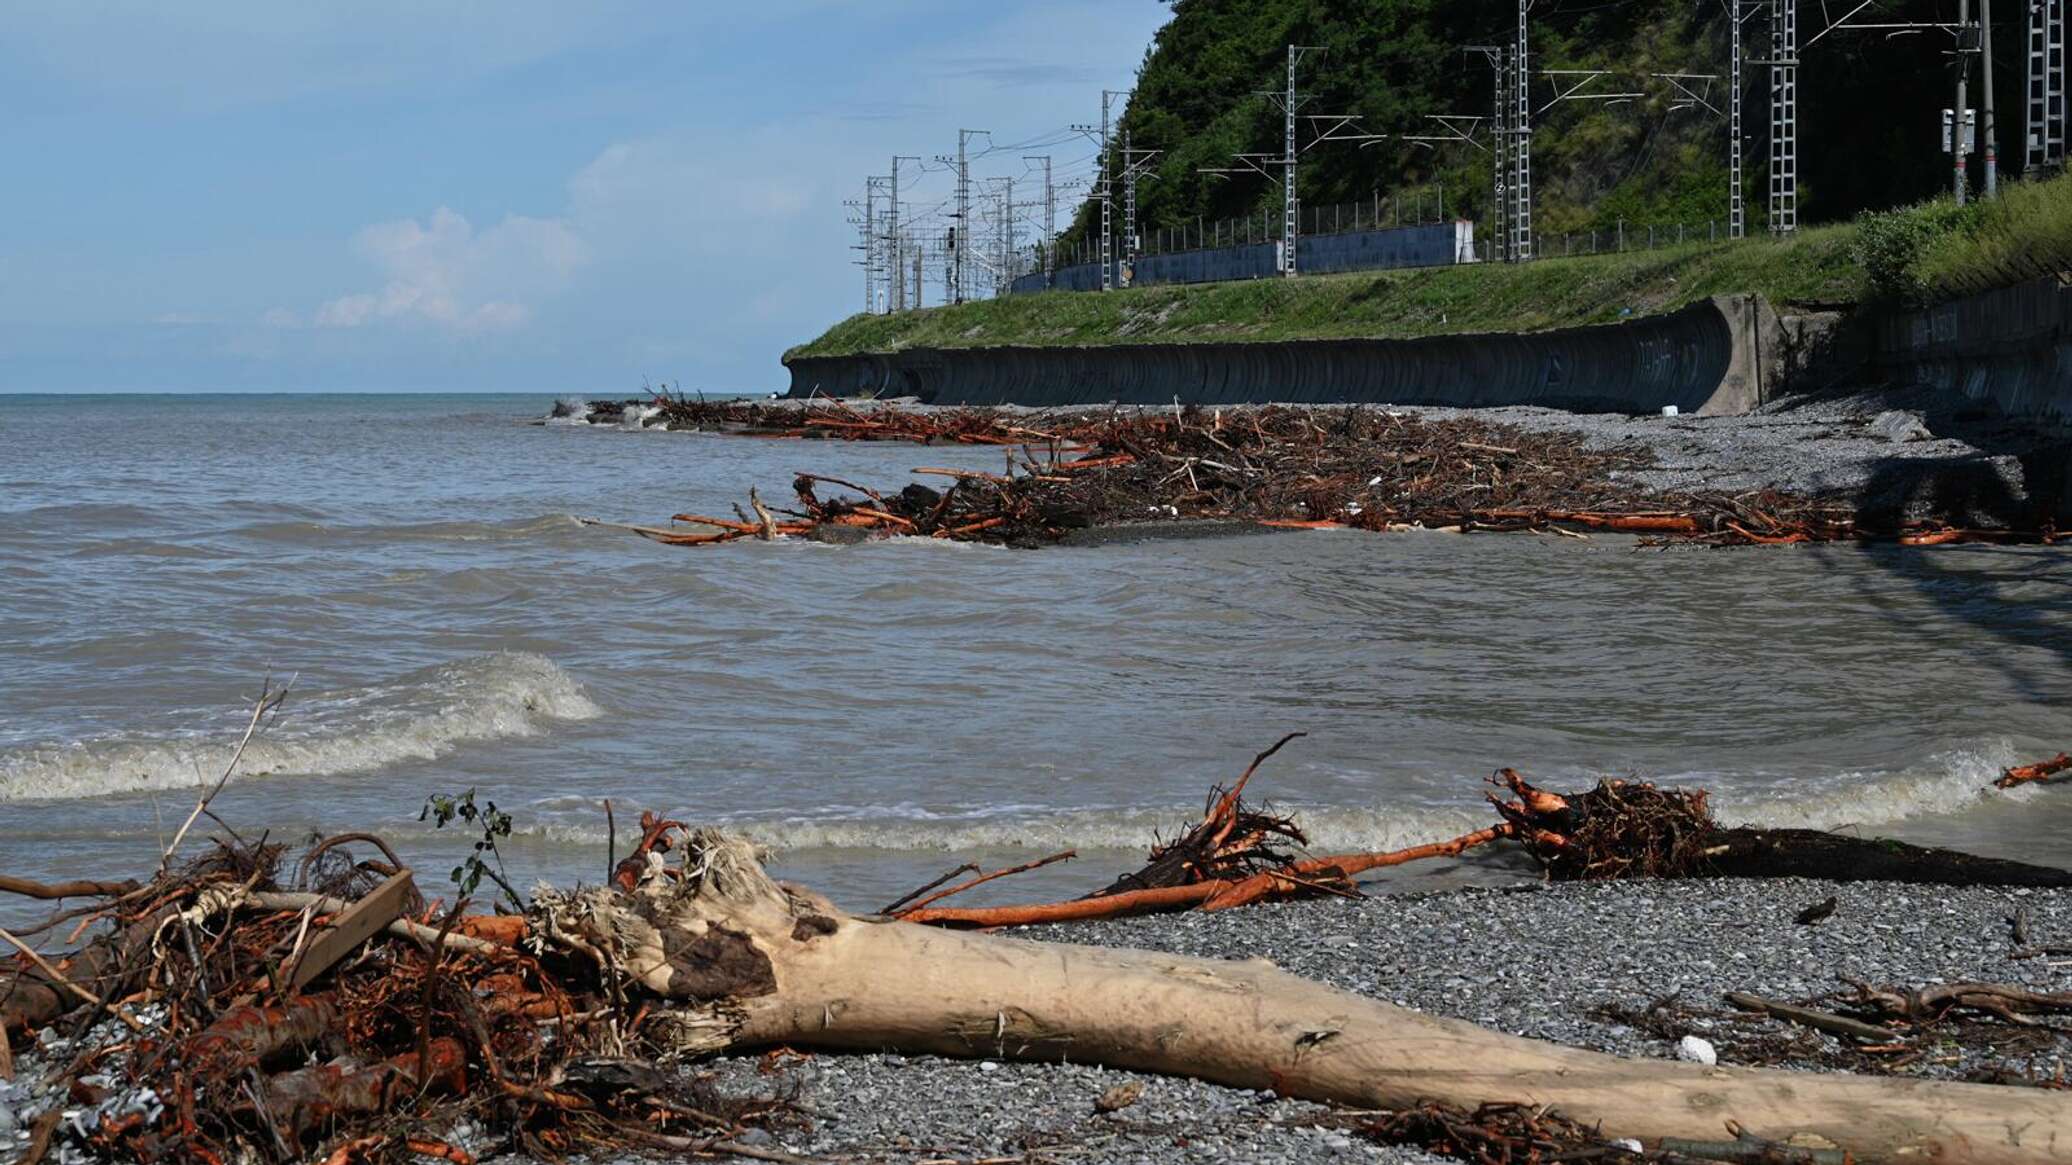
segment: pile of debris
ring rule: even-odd
[[[1072,857],[1071,852],[988,874],[939,890],[958,870],[887,907],[884,913],[903,920],[949,927],[997,927],[1094,920],[1189,910],[1215,911],[1271,900],[1320,895],[1358,896],[1355,875],[1510,842],[1522,848],[1553,881],[1723,876],[2047,887],[2072,886],[2072,872],[1878,838],[1862,838],[1806,829],[1728,828],[1714,821],[1706,790],[1663,789],[1649,782],[1607,779],[1579,793],[1559,794],[1534,786],[1512,768],[1490,776],[1486,798],[1500,819],[1494,824],[1451,839],[1388,852],[1299,857],[1284,847],[1307,843],[1296,821],[1250,809],[1240,797],[1263,762],[1301,734],[1296,732],[1260,754],[1229,790],[1213,789],[1203,819],[1175,840],[1154,847],[1144,867],[1080,898],[1057,902],[965,908],[937,905],[942,899],[988,882]],[[2072,766],[2063,754],[2048,762],[2011,768],[1995,784],[2002,787],[2045,779]]]
[[[742,1140],[754,1128],[807,1119],[789,1100],[729,1098],[685,1062],[716,1051],[790,1044],[997,1056],[1110,1053],[1115,1064],[1236,1082],[1268,1080],[1287,1095],[1389,1110],[1368,1132],[1485,1160],[1622,1159],[1626,1146],[1595,1135],[1590,1110],[1657,1139],[1649,1151],[1695,1152],[1671,1141],[1712,1118],[1576,1084],[1620,1072],[1635,1088],[1739,1089],[1718,1116],[1774,1109],[1782,1083],[1704,1079],[1431,1021],[1246,963],[1180,967],[1174,956],[1014,943],[886,921],[970,929],[1192,908],[1215,910],[1300,895],[1358,895],[1358,873],[1512,839],[1560,879],[1809,872],[1786,831],[1759,831],[1761,845],[1712,823],[1704,795],[1614,780],[1568,796],[1537,788],[1509,769],[1491,778],[1497,823],[1453,840],[1386,853],[1309,857],[1297,822],[1244,803],[1249,783],[1293,735],[1261,753],[1230,788],[1214,790],[1201,822],[1153,850],[1145,867],[1073,902],[971,909],[940,906],[941,899],[1070,853],[987,875],[965,867],[862,920],[807,889],[771,882],[748,843],[650,814],[601,889],[542,890],[516,914],[469,914],[469,901],[429,903],[383,839],[358,832],[315,841],[288,870],[281,844],[232,836],[178,869],[168,857],[148,881],[45,883],[0,876],[0,893],[86,902],[1,939],[20,953],[0,966],[0,1080],[14,1077],[17,1036],[43,1082],[22,1165],[39,1165],[57,1142],[102,1159],[213,1164],[323,1160],[332,1165],[429,1157],[470,1165],[477,1149],[517,1150],[547,1159],[624,1150],[792,1159]],[[1838,1015],[1757,1000],[1742,1005],[1887,1044],[1961,1011],[2019,1024],[2072,1009],[2072,997],[1984,984],[1947,984],[1912,992],[1862,985]],[[1933,1137],[1979,1137],[2045,1102],[1995,1092],[1889,1093],[1844,1079],[1792,1078],[1804,1092],[1826,1088],[1868,1146]],[[1291,1061],[1279,1042],[1298,1016],[1342,1013],[1368,1033],[1343,1045],[1370,1051],[1458,1041],[1460,1055],[1508,1058],[1526,1075],[1499,1074],[1505,1088],[1558,1096],[1577,1121],[1503,1103],[1482,1082],[1408,1063],[1393,1072],[1302,1051],[1340,1033],[1303,1029]],[[2066,886],[2072,873],[1822,834],[1859,849],[1811,851],[1826,875]],[[1287,1015],[1213,1016],[1231,1029],[1190,1052],[1122,1005],[1149,992],[1190,1016],[1234,988]],[[1855,1113],[1930,1102],[1938,1115],[1919,1125]],[[43,953],[30,940],[70,925],[69,954]]]
[[[1629,474],[1652,463],[1644,451],[1591,448],[1575,433],[1529,431],[1466,417],[1436,418],[1359,406],[1333,408],[1261,407],[1013,414],[992,410],[859,410],[836,402],[782,405],[678,403],[724,429],[765,436],[819,435],[1005,446],[1001,472],[920,467],[915,474],[952,479],[942,491],[915,483],[892,492],[809,473],[795,478],[795,507],[766,507],[756,495],[731,518],[679,513],[671,520],[692,528],[622,526],[653,539],[678,546],[798,535],[838,540],[905,535],[1033,547],[1057,542],[1073,530],[1148,521],[1221,520],[1284,527],[1522,532],[1625,531],[1663,540],[1722,546],[1883,539],[1910,545],[2051,540],[2054,530],[1969,529],[1917,518],[1876,529],[1862,521],[1853,502],[1762,490],[1736,494],[1647,492]],[[824,499],[823,485],[851,492]]]
[[[5,938],[22,953],[0,970],[0,1079],[14,1075],[7,1039],[26,1034],[53,1059],[41,1089],[56,1098],[36,1120],[19,1165],[37,1165],[58,1139],[104,1159],[149,1162],[370,1162],[432,1157],[469,1165],[465,1131],[494,1129],[496,1145],[550,1159],[599,1150],[721,1151],[750,1127],[788,1116],[784,1103],[742,1103],[717,1094],[694,1075],[656,1070],[643,1028],[645,1007],[567,949],[526,942],[524,917],[469,914],[465,899],[447,908],[427,902],[381,839],[359,833],[319,840],[284,878],[280,844],[220,840],[207,856],[141,884],[0,882],[0,890],[46,899],[88,897],[92,903]],[[66,923],[102,928],[87,946],[61,959],[37,954],[28,939]]]

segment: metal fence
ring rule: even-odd
[[[1620,221],[1608,228],[1562,233],[1539,232],[1533,261],[1652,250],[1729,240],[1730,233],[1726,219],[1683,224],[1633,226]],[[1141,262],[1156,256],[1234,254],[1238,249],[1276,242],[1279,224],[1258,215],[1176,227],[1157,232],[1134,258],[1118,245],[1114,255],[1119,286],[1123,269],[1135,261],[1139,269],[1160,266]],[[1418,209],[1436,212],[1442,205],[1436,197],[1422,206],[1414,199],[1393,206],[1386,200],[1315,207],[1304,210],[1302,241],[1395,231],[1400,227],[1436,226],[1451,220],[1417,221]],[[1023,254],[999,289],[1002,294],[1046,289],[1095,290],[1100,286],[1098,249],[1084,244],[1062,250],[1052,279],[1044,280],[1041,250]],[[1492,239],[1463,240],[1451,257],[1354,265],[1335,269],[1373,269],[1492,261]],[[1255,267],[1265,264],[1267,275],[1278,269],[1277,260],[1253,254],[1237,256]],[[1146,278],[1136,283],[1196,281],[1191,279]],[[1414,215],[1412,222],[1398,223],[1395,216],[1399,209]],[[1313,265],[1303,265],[1305,270],[1321,270]]]
[[[1336,234],[1448,222],[1444,186],[1436,185],[1403,191],[1390,198],[1377,194],[1365,201],[1298,207],[1298,233],[1302,235]],[[1133,250],[1120,238],[1112,250],[1115,259],[1193,251],[1277,241],[1282,237],[1282,210],[1269,208],[1247,216],[1214,220],[1198,217],[1193,224],[1183,223],[1144,232]],[[1100,262],[1098,239],[1061,247],[1055,257],[1059,268]],[[1030,249],[1020,271],[1041,270],[1047,261],[1041,246]]]
[[[1564,233],[1537,232],[1535,236],[1534,261],[1570,257],[1654,250],[1691,244],[1726,242],[1731,236],[1726,220],[1709,220],[1694,224],[1630,226],[1621,221],[1610,228]],[[1478,239],[1474,245],[1476,262],[1489,262],[1491,240]]]

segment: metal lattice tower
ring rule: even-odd
[[[1769,224],[1772,234],[1783,235],[1796,232],[1797,168],[1797,71],[1798,65],[1797,0],[1771,0],[1771,101],[1769,199]]]
[[[1162,151],[1132,149],[1129,134],[1126,130],[1123,135],[1122,159],[1125,196],[1124,241],[1124,260],[1133,266],[1141,251],[1138,221],[1137,187],[1140,178],[1145,175],[1150,164]]]
[[[1509,254],[1509,211],[1508,180],[1511,168],[1510,157],[1511,136],[1508,131],[1513,104],[1510,98],[1510,71],[1508,65],[1508,49],[1500,46],[1484,48],[1493,70],[1494,84],[1492,128],[1492,181],[1490,247],[1490,261],[1507,261]]]
[[[1296,69],[1304,48],[1291,44],[1288,48],[1286,92],[1283,100],[1284,120],[1283,190],[1283,238],[1282,272],[1285,277],[1297,276],[1297,242],[1299,234],[1299,204],[1296,187],[1298,154],[1296,133],[1298,102],[1296,87]]]
[[[1133,265],[1137,252],[1137,171],[1129,131],[1124,129],[1122,136],[1122,154],[1124,173],[1124,196],[1123,263]]]
[[[895,155],[892,159],[886,241],[891,287],[890,311],[903,311],[908,305],[907,287],[903,255],[904,245],[899,216],[899,177],[900,163],[905,160],[922,161],[918,156],[901,156]]]
[[[1113,156],[1110,131],[1110,109],[1112,97],[1118,95],[1117,91],[1104,90],[1102,96],[1102,117],[1100,131],[1101,176],[1100,181],[1101,227],[1100,255],[1101,273],[1101,290],[1113,290],[1115,283],[1115,274],[1113,248]]]
[[[1532,117],[1529,60],[1528,14],[1533,0],[1518,0],[1516,45],[1511,63],[1513,110],[1510,132],[1514,140],[1510,151],[1512,166],[1509,259],[1514,262],[1529,261],[1533,255],[1531,156]]]
[[[1744,193],[1743,72],[1744,53],[1743,42],[1744,0],[1727,0],[1730,28],[1730,102],[1729,125],[1730,151],[1730,239],[1744,239],[1746,228],[1746,210]]]
[[[1016,230],[1014,193],[1015,177],[1009,176],[1001,180],[1002,190],[1000,207],[1001,231],[999,242],[999,268],[996,278],[996,295],[1005,295],[1009,289],[1015,276],[1014,270]]]
[[[866,178],[866,195],[864,217],[865,241],[864,257],[866,276],[866,311],[873,314],[879,311],[881,278],[885,273],[883,262],[885,251],[881,232],[880,191],[890,179],[880,176],[871,176]]]
[[[1055,208],[1055,188],[1052,176],[1052,159],[1050,155],[1022,157],[1025,163],[1040,161],[1043,167],[1044,195],[1044,230],[1041,241],[1041,249],[1044,272],[1046,276],[1046,286],[1050,285],[1056,268],[1055,255]]]
[[[2027,113],[2025,127],[2026,151],[2024,173],[2030,176],[2063,166],[2065,158],[2066,118],[2065,91],[2065,0],[2028,0]]]

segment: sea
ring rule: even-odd
[[[1559,790],[1613,776],[1708,788],[1723,820],[1882,835],[2040,862],[2072,865],[2072,788],[1989,789],[2001,768],[2072,748],[2072,556],[2048,547],[1650,549],[1632,538],[1304,531],[1017,550],[902,538],[844,547],[797,541],[672,548],[578,518],[661,524],[680,511],[726,514],[753,489],[777,503],[801,470],[897,489],[917,466],[999,469],[999,449],[756,439],[552,422],[550,395],[0,395],[0,872],[42,879],[139,876],[226,767],[262,690],[285,688],[185,851],[231,832],[300,847],[322,833],[373,830],[393,843],[430,893],[443,893],[480,834],[420,819],[429,797],[469,792],[510,818],[495,848],[512,883],[600,881],[647,811],[753,835],[779,870],[863,911],[968,860],[992,869],[1071,849],[1078,858],[974,891],[972,902],[1052,898],[1096,888],[1200,814],[1207,794],[1285,733],[1306,733],[1263,766],[1249,793],[1298,819],[1318,852],[1390,848],[1448,837],[1488,822],[1484,778],[1506,765]],[[1398,892],[1532,877],[1517,857],[1498,854],[1408,866],[1377,889]]]

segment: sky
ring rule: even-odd
[[[645,383],[724,391],[786,388],[779,355],[864,305],[847,200],[903,153],[902,201],[921,214],[952,194],[951,174],[932,159],[955,152],[960,127],[992,131],[973,178],[1020,176],[1016,200],[1039,185],[1023,155],[1050,153],[1060,183],[1088,172],[1094,147],[1071,126],[1098,121],[1102,88],[1126,89],[1169,8],[1158,0],[657,0],[186,0],[10,0],[0,50],[0,155],[13,159],[0,192],[0,391],[467,391],[638,392]]]

